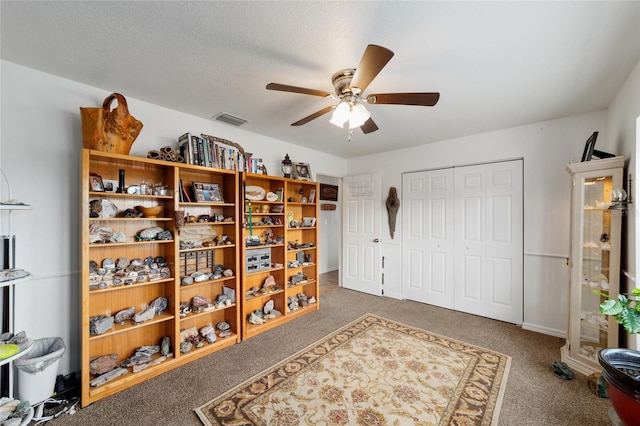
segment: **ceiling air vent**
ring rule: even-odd
[[[222,112],[212,117],[212,119],[236,126],[240,126],[248,122],[248,120],[239,117],[223,112]]]

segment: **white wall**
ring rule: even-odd
[[[327,201],[321,201],[318,193],[316,196],[316,202],[321,204],[336,204],[336,210],[320,210],[318,221],[320,225],[319,233],[320,233],[319,249],[320,257],[320,267],[319,272],[323,273],[331,271],[338,270],[340,266],[340,259],[342,235],[342,205],[341,198],[342,194],[341,185],[341,179],[335,177],[317,174],[315,178],[318,182],[328,184],[339,186],[339,194],[337,202]]]
[[[607,116],[610,146],[615,146],[615,150],[628,158],[627,165],[627,171],[632,177],[633,182],[632,195],[633,204],[629,205],[628,215],[623,218],[623,232],[627,238],[623,242],[622,273],[622,288],[626,291],[638,285],[636,281],[637,267],[639,253],[635,244],[639,241],[637,222],[638,210],[636,205],[640,198],[639,183],[637,174],[639,158],[636,154],[638,145],[640,142],[640,61],[630,75],[609,108]],[[640,341],[635,334],[629,341],[629,347],[640,351]],[[628,190],[626,183],[624,187]]]
[[[60,374],[80,370],[80,340],[79,220],[80,211],[79,188],[81,138],[79,106],[99,106],[110,91],[87,86],[1,60],[1,102],[0,165],[11,180],[13,196],[32,205],[33,210],[13,213],[12,230],[17,237],[16,266],[33,272],[33,279],[16,288],[16,331],[25,330],[30,338],[60,336],[66,342],[67,351],[60,364]],[[262,158],[271,174],[279,174],[281,160],[287,151],[294,161],[311,163],[313,172],[333,176],[344,176],[347,160],[248,132],[232,127],[128,98],[130,113],[143,122],[144,127],[130,154],[144,156],[150,150],[169,145],[177,147],[176,138],[187,131],[219,136],[241,144],[247,150]],[[7,232],[7,216],[2,213],[2,234]],[[0,199],[7,199],[6,188],[2,185]]]
[[[607,141],[606,110],[502,130],[349,160],[348,173],[352,175],[381,171],[383,196],[387,194],[389,187],[396,186],[401,194],[402,172],[524,157],[524,324],[525,328],[564,337],[566,332],[569,285],[569,277],[566,259],[569,254],[570,179],[566,169],[566,163],[580,159],[585,142],[594,130],[598,130],[600,134],[597,148],[604,151],[610,151]],[[383,256],[400,261],[402,237],[402,214],[398,214],[398,220],[395,239],[391,241],[388,232],[383,232]],[[392,272],[385,269],[385,295],[402,295],[402,268],[397,264],[391,264]]]

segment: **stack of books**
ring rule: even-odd
[[[178,138],[178,146],[185,163],[190,164],[221,169],[241,171],[245,171],[249,170],[247,161],[243,150],[239,149],[230,141],[220,138],[208,136],[204,137],[193,135],[190,133],[186,133]]]

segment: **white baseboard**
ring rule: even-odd
[[[559,330],[528,323],[523,323],[522,326],[523,329],[536,332],[561,338],[567,338],[566,330]]]
[[[401,293],[393,292],[389,292],[385,291],[384,294],[385,297],[389,297],[391,298],[398,299],[402,300],[403,298]]]

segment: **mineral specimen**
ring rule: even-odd
[[[194,312],[202,312],[207,310],[213,308],[213,304],[208,299],[203,296],[199,295],[197,295],[192,298],[191,303],[191,310]]]
[[[89,238],[89,244],[100,243],[105,243],[110,242],[113,234],[113,230],[109,227],[105,226],[100,226],[96,224],[90,225]]]
[[[258,316],[255,312],[252,312],[250,315],[248,320],[250,324],[263,324],[265,321],[262,317]]]
[[[112,370],[117,367],[118,359],[118,354],[109,354],[111,355],[106,355],[95,357],[90,360],[90,374],[95,376],[100,375]]]
[[[162,338],[161,345],[161,353],[163,356],[167,356],[170,352],[171,351],[170,342],[170,337],[166,336]]]
[[[99,316],[95,316],[90,318],[90,335],[100,335],[111,329],[113,326],[114,321],[114,317],[110,316],[109,317],[103,315]]]
[[[270,314],[274,307],[274,301],[272,300],[270,300],[266,302],[263,308],[263,312],[266,314]]]
[[[156,308],[153,306],[149,306],[145,311],[135,314],[134,318],[134,322],[137,323],[141,323],[154,317],[156,313]]]
[[[112,380],[122,375],[127,373],[127,369],[123,368],[117,368],[106,373],[99,376],[90,382],[90,386],[95,387],[99,386]]]
[[[173,236],[171,232],[167,230],[162,230],[164,231],[159,232],[156,237],[157,240],[169,240],[173,239]]]
[[[263,284],[263,288],[270,290],[271,289],[275,286],[276,282],[274,277],[271,275],[269,275],[265,280]]]
[[[116,266],[120,269],[125,269],[130,266],[131,263],[128,258],[124,257],[121,257],[117,259]]]
[[[217,324],[216,327],[219,331],[225,331],[230,330],[231,327],[230,326],[228,322],[222,321]]]
[[[151,302],[150,306],[155,308],[155,311],[157,315],[161,314],[163,311],[167,309],[168,305],[168,299],[164,297],[158,297]]]
[[[216,341],[216,336],[215,331],[212,325],[208,324],[200,329],[200,334],[209,342],[207,343],[212,343]]]
[[[180,343],[180,352],[185,354],[191,351],[192,347],[192,344],[188,342],[184,342]]]
[[[146,354],[141,353],[137,353],[131,357],[126,359],[121,362],[120,366],[124,368],[130,367],[134,365],[142,364],[147,363],[151,361],[151,356]]]
[[[130,308],[124,309],[115,314],[115,321],[116,323],[121,325],[132,318],[135,314],[135,309],[136,308],[132,307]]]
[[[197,337],[198,335],[198,331],[196,327],[189,327],[189,328],[181,330],[180,333],[180,341],[183,342],[187,341],[190,337]]]

